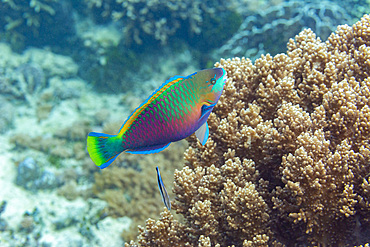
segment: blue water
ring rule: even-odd
[[[340,25],[351,25],[360,19],[363,14],[370,13],[370,4],[368,0],[336,1],[290,1],[276,0],[234,1],[198,0],[176,1],[63,0],[1,0],[0,5],[0,190],[0,246],[122,246],[125,241],[135,240],[138,224],[143,225],[148,217],[158,219],[163,206],[156,183],[155,166],[160,163],[167,190],[171,192],[174,170],[184,167],[183,154],[187,145],[185,141],[174,145],[168,150],[155,156],[136,156],[122,157],[115,167],[100,171],[91,161],[86,151],[86,134],[92,130],[115,133],[129,114],[169,77],[176,75],[187,75],[204,68],[209,68],[222,58],[245,57],[253,61],[263,54],[285,53],[287,42],[305,28],[310,28],[324,41]],[[170,192],[171,199],[176,197]]]

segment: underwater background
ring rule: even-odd
[[[348,115],[334,126],[317,117],[326,109],[326,116],[341,118],[332,104],[327,107],[335,83],[328,84],[325,79],[313,80],[301,87],[297,85],[305,76],[333,69],[331,77],[341,73],[361,84],[359,99],[367,98],[370,70],[370,32],[367,15],[348,38],[360,43],[354,52],[359,73],[342,72],[344,68],[319,56],[310,59],[312,71],[298,69],[300,76],[292,76],[295,96],[286,84],[275,86],[282,95],[265,90],[266,98],[280,98],[275,101],[261,100],[261,82],[270,75],[277,81],[284,68],[299,68],[297,59],[288,64],[285,54],[298,53],[306,54],[335,41],[330,35],[341,25],[349,25],[336,32],[341,35],[370,11],[370,0],[314,0],[310,1],[276,0],[183,0],[0,0],[0,246],[113,246],[213,246],[310,246],[314,245],[345,246],[365,245],[370,242],[370,166],[367,121],[359,123],[357,131],[348,132],[349,126],[357,126]],[[211,142],[200,148],[193,137],[173,144],[161,153],[150,155],[122,154],[112,166],[100,171],[91,160],[86,150],[86,136],[91,131],[115,134],[126,118],[155,90],[171,76],[190,74],[201,69],[214,67],[216,62],[225,68],[231,78],[219,105],[209,122]],[[306,201],[320,201],[329,191],[321,190],[320,179],[311,174],[307,188],[318,187],[314,192],[293,189],[303,185],[307,180],[292,181],[305,171],[292,169],[305,162],[293,156],[301,147],[307,130],[316,138],[309,146],[327,146],[328,152],[312,151],[315,163],[323,164],[326,175],[334,170],[332,185],[340,190],[337,197],[328,199],[317,205]],[[157,185],[155,168],[158,164],[162,177],[175,204],[170,214],[164,207]],[[181,180],[181,172],[209,181],[202,191],[192,188]],[[234,193],[234,198],[223,190],[232,184],[256,193]],[[211,215],[217,211],[220,218],[192,218],[199,208]],[[192,190],[209,195],[213,193],[212,188],[220,194],[219,198],[196,197]],[[367,101],[363,104],[356,101],[350,113],[370,105]],[[232,81],[242,80],[249,88],[238,86],[231,90]],[[359,155],[343,160],[343,150]],[[328,165],[342,163],[347,173]],[[324,163],[321,159],[330,155],[338,160]],[[317,43],[316,49],[301,48],[307,43]],[[301,120],[288,131],[285,123]],[[219,136],[217,126],[227,126],[221,131],[229,135]],[[239,184],[227,176],[249,180]],[[234,201],[244,198],[255,198],[254,202]],[[265,133],[255,121],[264,122]],[[304,199],[305,192],[317,195]],[[218,188],[212,180],[223,181]],[[357,138],[344,144],[351,135]],[[302,112],[291,115],[292,108]],[[247,59],[221,60],[235,57]],[[354,82],[347,88],[357,88]],[[219,209],[223,202],[229,206]],[[223,173],[214,170],[223,167]],[[139,231],[137,225],[146,226]],[[245,217],[253,220],[236,220]],[[198,200],[205,203],[193,205]],[[343,53],[352,49],[342,48]],[[333,53],[340,58],[342,53]],[[253,73],[261,75],[251,78]]]

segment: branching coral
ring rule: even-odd
[[[332,31],[336,28],[336,26],[344,21],[349,22],[351,18],[347,9],[340,6],[340,4],[332,1],[314,1],[309,2],[295,1],[282,1],[278,4],[265,8],[261,8],[246,17],[239,29],[219,50],[217,55],[222,56],[245,56],[254,59],[267,52],[274,54],[282,52],[288,39],[300,31],[304,28],[311,28],[322,38],[327,38]]]
[[[350,245],[357,245],[369,242],[370,214],[369,199],[370,159],[369,83],[370,77],[370,16],[366,15],[352,27],[340,26],[324,43],[309,29],[303,31],[288,43],[288,53],[274,56],[267,55],[257,59],[254,64],[248,59],[223,59],[215,66],[223,66],[229,77],[222,96],[209,119],[210,135],[207,145],[201,146],[193,136],[188,139],[191,145],[185,153],[186,166],[175,173],[174,191],[177,197],[172,207],[185,218],[185,224],[180,224],[172,219],[168,212],[163,213],[162,218],[155,222],[148,219],[146,228],[140,230],[139,245],[148,246],[155,240],[158,246],[176,231],[178,236],[186,236],[180,246],[237,246]]]
[[[115,0],[104,1],[98,0],[87,0],[87,6],[94,9],[96,13],[100,13],[100,19],[104,21],[112,19],[123,23],[126,37],[126,41],[138,44],[142,44],[149,37],[160,42],[162,44],[166,44],[171,36],[173,36],[181,30],[180,36],[185,36],[189,34],[197,35],[201,33],[202,29],[201,25],[206,16],[217,20],[219,10],[226,11],[231,4],[223,1],[198,1],[178,1],[174,0],[164,1],[138,0],[127,0],[129,1]],[[211,27],[203,27],[206,29]]]
[[[48,0],[1,0],[0,17],[0,31],[3,42],[5,40],[9,41],[14,48],[18,49],[22,48],[26,45],[31,45],[38,46],[48,44],[48,45],[52,44],[65,45],[67,39],[73,32],[73,21],[70,12],[70,7],[68,1]],[[58,29],[54,27],[58,25]]]

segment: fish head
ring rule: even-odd
[[[222,68],[211,68],[213,69],[208,69],[202,70],[197,73],[198,78],[199,76],[199,82],[198,80],[199,86],[200,98],[203,104],[209,105],[217,103],[222,93],[227,77],[226,71]]]

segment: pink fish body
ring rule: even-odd
[[[129,116],[120,129],[117,135],[111,135],[93,132],[89,133],[87,140],[87,148],[91,158],[97,166],[102,169],[110,165],[121,152],[140,154],[156,153],[165,149],[172,142],[178,141],[187,137],[195,132],[200,142],[204,145],[208,137],[208,129],[207,120],[213,108],[218,101],[222,93],[226,78],[226,71],[222,68],[214,68],[199,71],[185,77],[179,76],[172,77],[163,84],[143,103]]]

